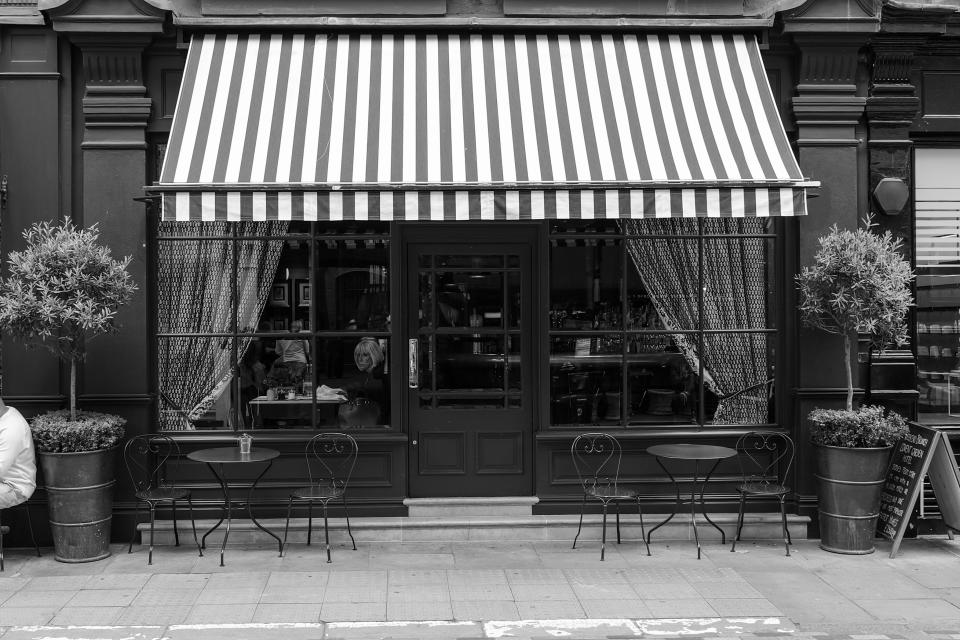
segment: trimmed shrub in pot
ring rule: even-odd
[[[123,436],[125,420],[119,416],[76,410],[76,369],[84,357],[86,342],[99,335],[116,331],[116,310],[129,301],[136,288],[127,270],[131,257],[115,261],[107,248],[98,244],[98,228],[78,229],[66,218],[60,225],[42,221],[25,230],[26,249],[8,255],[9,276],[0,283],[0,330],[33,346],[49,350],[70,365],[69,408],[43,414],[32,419],[31,426],[48,497],[56,560],[79,563],[108,557],[112,511],[113,467],[116,449]]]
[[[871,222],[868,217],[863,228],[841,231],[835,224],[827,236],[820,238],[820,246],[813,265],[804,268],[797,278],[801,302],[799,308],[804,324],[843,337],[846,380],[846,408],[842,410],[815,409],[808,417],[812,424],[811,439],[816,454],[821,548],[840,553],[863,554],[872,552],[882,485],[893,446],[906,432],[906,420],[901,416],[870,405],[854,411],[852,373],[854,361],[853,335],[867,335],[873,348],[882,349],[892,344],[899,346],[907,340],[906,317],[913,302],[910,284],[913,278],[912,270],[900,253],[901,243],[888,232],[880,236],[870,231]]]

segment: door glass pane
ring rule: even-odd
[[[521,279],[521,275],[519,271],[515,271],[506,273],[507,291],[508,317],[508,327],[514,329],[519,328],[522,322],[521,303],[522,298]]]
[[[477,269],[490,268],[503,268],[503,256],[499,255],[472,255],[440,255],[436,256],[437,268],[473,268]]]
[[[503,326],[503,304],[504,288],[502,272],[442,272],[437,275],[438,285],[438,322],[440,327],[485,327],[498,328]]]
[[[436,403],[438,408],[458,410],[493,409],[502,409],[504,405],[504,400],[503,396],[497,396],[483,397],[472,396],[468,397],[438,397]]]
[[[509,336],[506,338],[509,349],[509,355],[507,368],[508,378],[508,389],[512,391],[519,391],[522,387],[522,370],[521,347],[521,339],[516,336]]]
[[[502,390],[504,386],[504,366],[505,356],[503,336],[458,335],[435,335],[437,346],[437,388],[447,390],[480,390],[491,389]]]
[[[419,277],[419,326],[422,328],[429,328],[433,327],[434,286],[433,281],[432,274],[428,272],[420,272]]]

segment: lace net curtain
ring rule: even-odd
[[[768,264],[765,238],[729,238],[725,234],[766,234],[766,221],[758,219],[665,219],[657,221],[657,234],[666,237],[644,237],[651,229],[641,221],[629,220],[623,222],[627,234],[642,236],[626,241],[630,258],[665,327],[669,330],[723,329],[755,329],[768,327],[767,291]],[[672,334],[692,371],[697,372],[702,359],[704,384],[720,398],[713,419],[714,424],[767,423],[770,400],[768,385],[770,375],[767,335],[762,333],[705,334],[702,350],[695,334]],[[703,243],[703,319],[698,323],[699,244],[695,239],[678,241],[675,236],[697,236],[701,223],[706,237]]]
[[[254,331],[268,298],[284,243],[282,239],[258,239],[263,236],[276,236],[287,232],[287,222],[246,222],[240,223],[176,222],[163,224],[163,235],[210,238],[201,240],[173,240],[160,243],[158,263],[160,333],[222,333],[231,331],[233,308],[237,313],[237,326],[240,331]],[[177,337],[162,339],[159,344],[160,427],[166,430],[189,430],[226,393],[233,377],[231,367],[233,339],[220,337]],[[250,342],[249,338],[239,338],[236,357],[241,360]],[[233,278],[237,281],[237,301],[235,306],[231,299]],[[239,242],[229,241],[233,230]],[[233,250],[237,252],[235,272]]]

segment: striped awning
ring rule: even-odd
[[[755,38],[741,35],[712,35],[292,34],[206,34],[192,39],[160,181],[149,189],[161,193],[165,220],[481,220],[711,216],[789,216],[806,214],[805,182],[790,148],[769,87]]]

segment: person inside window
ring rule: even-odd
[[[282,364],[296,380],[300,380],[310,360],[310,349],[309,342],[301,338],[277,339],[275,350],[278,355],[276,362]],[[291,324],[291,331],[297,333],[302,332],[302,321],[294,320]]]
[[[365,398],[376,401],[382,405],[384,397],[384,369],[385,357],[382,349],[376,339],[371,337],[363,337],[354,348],[354,362],[356,370],[343,387],[350,399],[359,398]]]
[[[0,509],[10,508],[29,500],[36,487],[36,467],[34,446],[31,432],[28,423],[16,409],[9,407],[0,398]]]
[[[339,407],[339,423],[345,427],[364,427],[382,423],[389,413],[387,386],[387,377],[385,373],[385,357],[383,349],[377,339],[372,337],[364,337],[356,345],[353,352],[354,371],[345,372],[348,376],[338,381],[337,388],[318,387],[318,398],[324,393],[342,393],[347,400]]]

